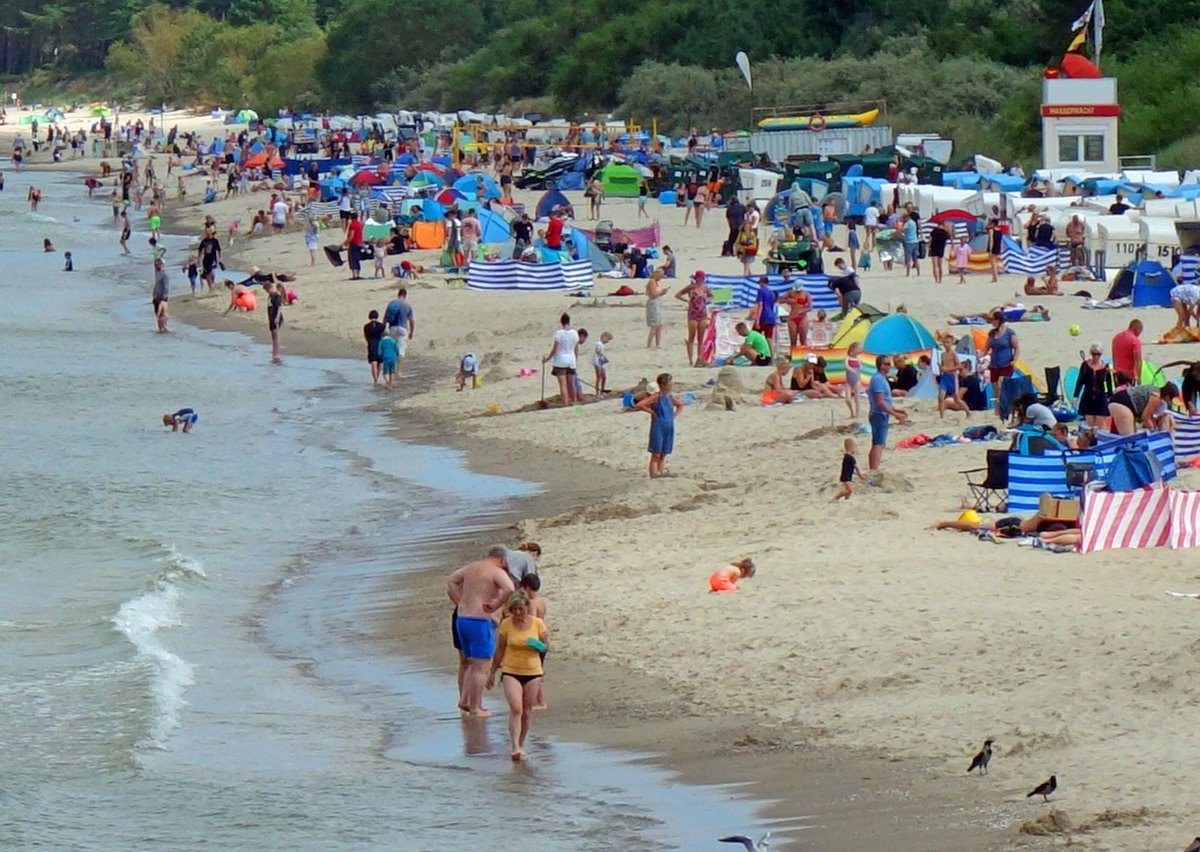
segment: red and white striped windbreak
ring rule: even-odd
[[[1171,491],[1161,487],[1149,487],[1125,492],[1089,491],[1086,496],[1080,524],[1081,532],[1080,552],[1087,553],[1103,550],[1130,548],[1146,548],[1166,546],[1170,542],[1171,522]]]
[[[1200,491],[1170,491],[1170,547],[1175,548],[1193,548],[1200,547]]]

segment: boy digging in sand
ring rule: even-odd
[[[659,391],[647,396],[636,403],[632,409],[638,411],[648,411],[652,417],[649,438],[649,447],[650,459],[648,469],[650,478],[657,478],[666,475],[665,459],[673,450],[675,417],[682,410],[683,405],[671,392],[673,385],[673,377],[667,373],[657,375],[656,381]]]

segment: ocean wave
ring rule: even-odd
[[[147,736],[139,745],[152,748],[164,748],[172,732],[178,727],[180,710],[186,705],[186,691],[194,682],[194,670],[191,664],[168,649],[161,639],[160,632],[182,622],[181,583],[192,577],[206,578],[203,566],[199,561],[179,551],[173,545],[168,547],[163,567],[155,577],[153,589],[121,605],[111,622],[134,646],[140,658],[154,669],[151,691],[156,713]]]

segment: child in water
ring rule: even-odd
[[[64,267],[63,271],[68,272],[74,271],[72,254],[69,250],[64,253]]]
[[[756,570],[752,559],[748,557],[728,564],[709,576],[710,592],[731,592],[737,590],[737,582],[742,579],[747,579],[754,576]]]
[[[198,416],[194,410],[190,408],[182,408],[173,413],[162,415],[162,425],[171,427],[172,432],[177,432],[182,426],[182,432],[189,433],[198,420]]]
[[[669,373],[661,373],[656,379],[658,392],[648,395],[633,406],[633,410],[650,412],[651,416],[649,443],[650,460],[648,469],[650,478],[657,478],[666,474],[665,459],[673,450],[675,417],[683,408],[682,403],[672,394],[673,378]]]

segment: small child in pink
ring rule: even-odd
[[[958,243],[953,247],[953,271],[959,274],[959,283],[965,283],[965,273],[968,267],[970,256],[970,248],[967,236],[963,235]]]

